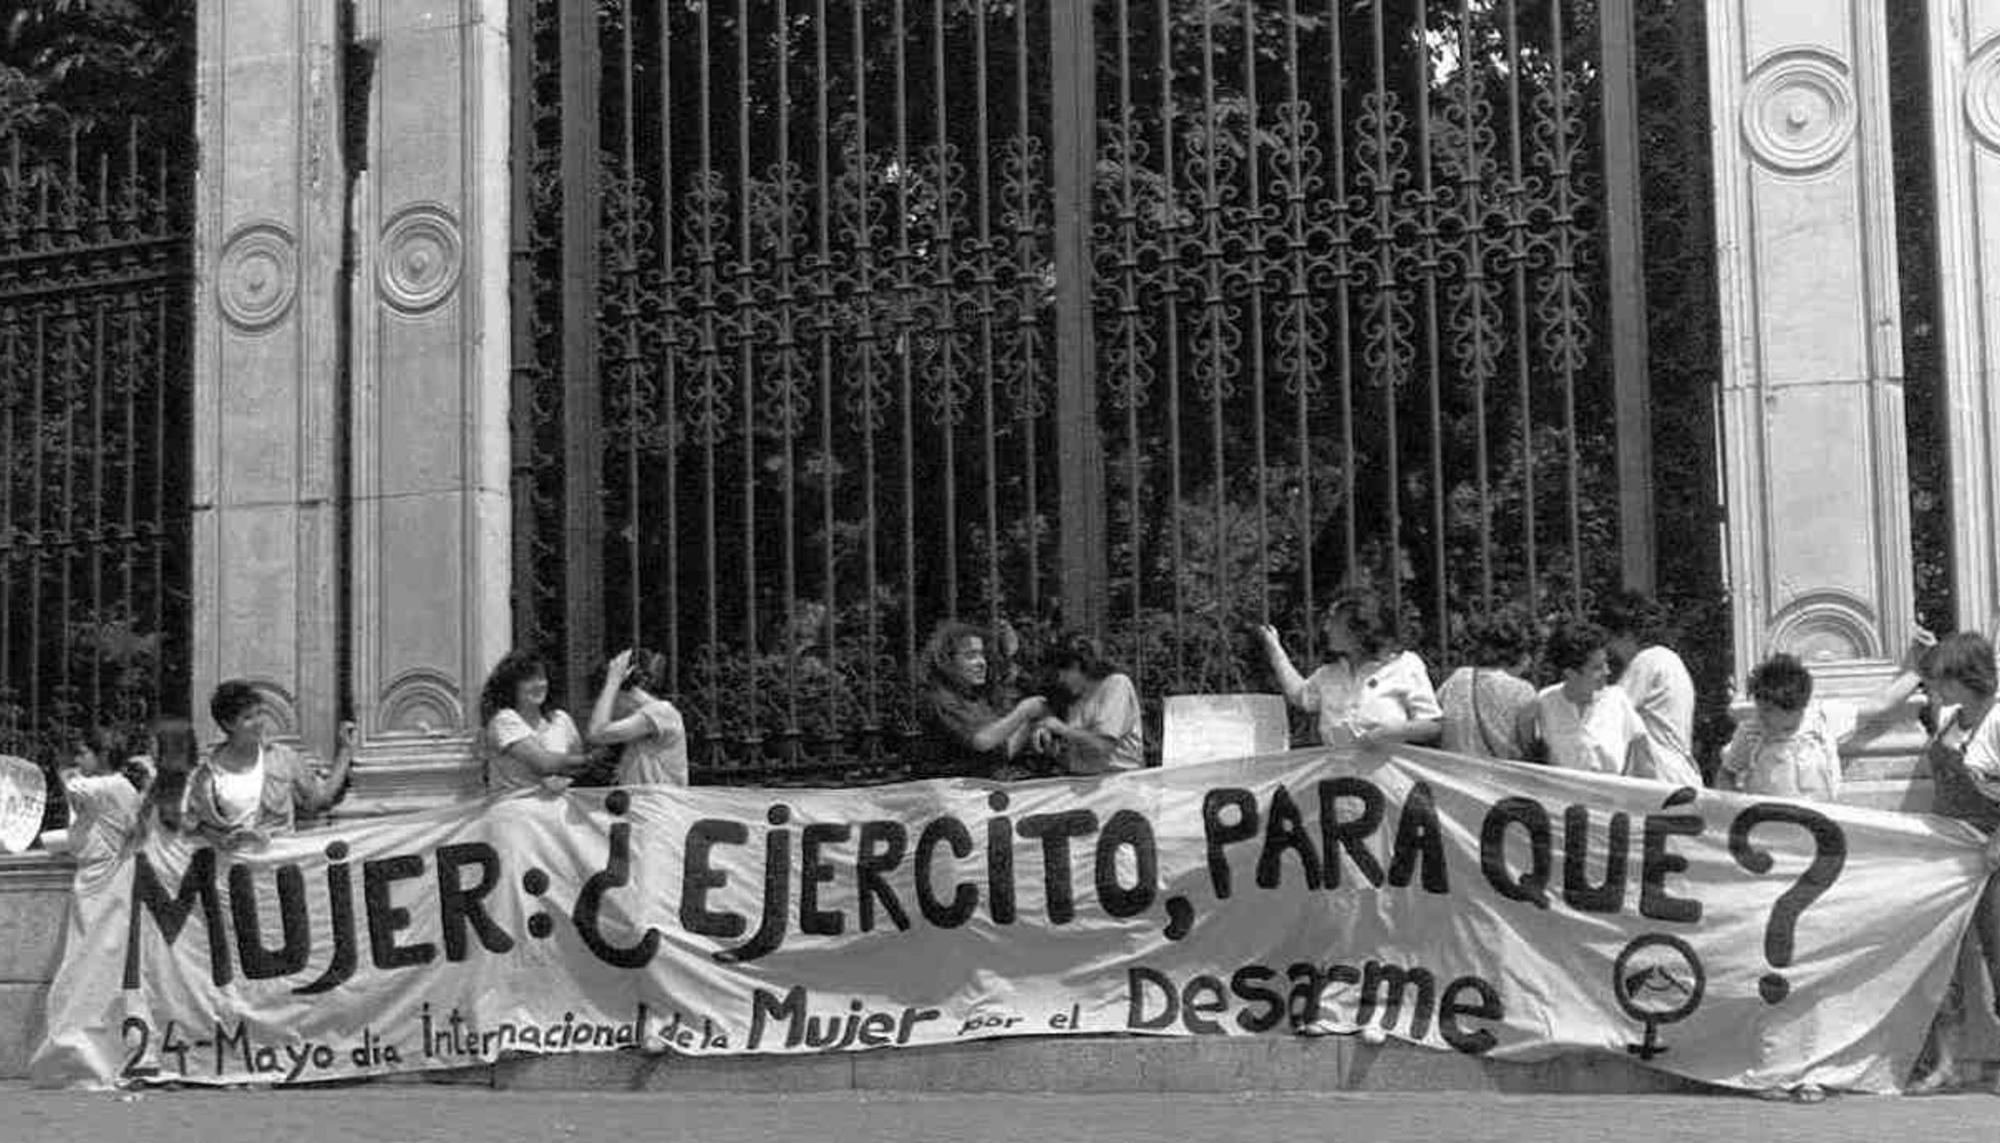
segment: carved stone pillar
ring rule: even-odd
[[[353,209],[357,257],[352,289],[352,600],[353,692],[363,742],[346,813],[378,813],[421,807],[477,789],[470,753],[481,682],[510,641],[508,456],[508,55],[505,0],[358,0],[353,34],[376,53],[367,116],[368,161],[356,184]]]
[[[270,4],[254,0],[215,0],[197,5],[200,168],[197,174],[193,530],[193,671],[195,715],[206,726],[206,695],[222,677],[248,677],[267,693],[281,733],[324,751],[331,743],[338,696],[336,684],[339,290],[344,199],[334,4]]]
[[[1943,0],[1931,8],[1927,22],[1932,79],[1931,112],[1937,200],[1939,302],[1948,422],[1954,585],[1959,629],[1992,633],[2000,616],[2000,558],[1996,558],[1996,541],[2000,541],[2000,261],[2000,238],[1992,224],[2000,218],[2000,0]]]
[[[1710,0],[1709,27],[1722,331],[1724,448],[1738,684],[1767,653],[1789,650],[1809,662],[1822,694],[1855,697],[1891,675],[1915,623],[1909,533],[1884,10],[1877,0],[1834,0],[1805,6],[1786,0]],[[1908,732],[1877,738],[1872,751],[1907,754]]]

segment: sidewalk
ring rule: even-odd
[[[85,1143],[134,1139],[155,1143],[495,1143],[635,1139],[708,1143],[952,1141],[1032,1140],[1036,1143],[1145,1143],[1314,1140],[1514,1143],[1598,1143],[1604,1139],[1837,1143],[1913,1138],[1932,1143],[1994,1139],[2000,1132],[2000,1099],[1983,1094],[1924,1098],[1850,1097],[1808,1107],[1721,1096],[1518,1096],[1447,1093],[1283,1095],[704,1095],[585,1092],[513,1092],[439,1086],[366,1085],[334,1089],[267,1091],[162,1091],[119,1095],[43,1092],[0,1084],[0,1143]]]

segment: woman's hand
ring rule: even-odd
[[[1902,670],[1914,674],[1920,674],[1922,662],[1929,650],[1937,645],[1937,637],[1931,632],[1920,626],[1913,628],[1912,637],[1904,653],[1901,664]]]
[[[1257,636],[1268,652],[1277,653],[1282,653],[1282,644],[1278,631],[1270,624],[1260,624],[1255,629]]]
[[[607,666],[606,673],[607,684],[614,690],[622,689],[631,663],[633,649],[627,648],[614,655]]]

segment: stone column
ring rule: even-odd
[[[509,553],[508,65],[505,0],[357,0],[354,35],[375,53],[367,116],[368,160],[355,185],[353,214],[357,259],[351,294],[352,596],[353,694],[363,741],[346,813],[381,813],[435,804],[478,788],[470,748],[483,676],[510,644]]]
[[[324,751],[331,745],[338,696],[336,682],[339,291],[344,198],[334,4],[271,4],[255,0],[203,0],[198,10],[198,124],[202,160],[197,174],[193,526],[193,695],[198,725],[206,726],[206,696],[220,678],[247,677],[267,693],[280,733]]]
[[[1721,306],[1724,452],[1738,685],[1767,653],[1790,650],[1810,663],[1822,695],[1859,696],[1889,677],[1914,627],[1902,385],[1884,12],[1880,0],[1710,0],[1709,34]],[[1877,740],[1876,750],[1908,751],[1906,733]]]
[[[2000,558],[1996,558],[1996,540],[2000,540],[2000,381],[2000,236],[1989,223],[2000,219],[2000,0],[1941,0],[1930,9],[1927,25],[1932,82],[1930,105],[1937,200],[1939,303],[1948,421],[1954,581],[1959,629],[1993,633],[2000,618]]]

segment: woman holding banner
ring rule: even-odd
[[[1048,702],[1036,695],[1013,702],[1011,692],[991,682],[986,632],[979,628],[953,619],[940,624],[927,645],[922,659],[925,691],[919,702],[919,737],[910,751],[917,778],[976,777],[1011,780],[1026,773],[1019,760],[1028,750],[1031,730],[1048,712]]]
[[[1917,666],[1936,715],[1934,731],[1925,749],[1925,760],[1934,782],[1934,813],[1964,821],[1991,837],[2000,824],[2000,723],[1990,716],[1995,703],[1996,669],[1993,645],[1984,635],[1960,631],[1927,648],[1920,636],[1905,659],[1905,673]],[[1955,974],[1930,1033],[1931,1068],[1913,1082],[1909,1090],[1919,1094],[1944,1090],[1957,1085],[1957,1041],[1965,1020],[1965,999],[1969,981]],[[1990,986],[2000,998],[2000,879],[1990,879],[1975,909],[1972,926]]]

